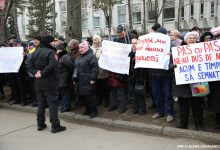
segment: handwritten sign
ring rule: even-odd
[[[215,81],[220,80],[220,40],[216,40],[214,41],[206,42],[188,45],[175,47],[172,48],[173,62],[178,66],[175,69],[176,84],[185,84],[201,82],[210,81]]]
[[[99,60],[99,67],[110,71],[113,72],[123,74],[129,74],[130,57],[128,57],[129,52],[130,54],[131,49],[131,45],[127,44],[120,43],[104,40],[102,43],[102,52],[101,56]]]
[[[14,73],[18,72],[23,60],[23,47],[3,47],[1,48],[0,49],[0,73]]]
[[[159,33],[152,33],[142,36],[139,37],[137,47],[135,59],[136,65],[135,63],[135,68],[152,68],[163,69],[168,70],[168,68],[170,57],[171,56],[167,54],[170,52],[170,37],[166,35]]]

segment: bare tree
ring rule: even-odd
[[[128,0],[128,9],[129,23],[129,29],[132,30],[133,29],[132,16],[132,11],[131,4],[131,0]]]
[[[67,0],[67,18],[66,33],[66,37],[67,41],[68,41],[73,38],[79,40],[80,42],[82,38],[82,34],[81,17],[81,0]]]
[[[111,34],[112,18],[112,10],[114,5],[121,2],[121,0],[93,0],[93,7],[96,9],[101,9],[103,11],[105,18],[106,19],[109,33],[109,40],[111,40]]]
[[[148,0],[148,5],[149,11],[148,9],[149,16],[153,18],[154,19],[154,23],[158,23],[158,19],[162,12],[164,7],[164,5],[166,1],[167,0],[162,0],[162,5],[160,9],[159,5],[158,0]]]

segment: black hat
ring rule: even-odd
[[[213,34],[210,32],[205,32],[201,35],[200,40],[200,42],[204,42],[204,40],[206,36],[210,36],[210,40],[211,39],[213,38]]]
[[[59,36],[58,39],[59,40],[63,41],[64,43],[65,41],[65,40],[63,36]]]
[[[167,34],[167,32],[166,28],[162,27],[161,27],[157,29],[156,32],[163,33],[163,34]]]
[[[117,28],[117,33],[119,33],[125,31],[125,28],[121,25],[120,24]]]
[[[32,39],[36,39],[40,41],[42,40],[42,36],[38,35],[39,36],[36,36]]]
[[[158,23],[155,24],[150,28],[155,31],[162,26]]]
[[[54,41],[55,41],[55,38],[54,37],[50,35],[47,35],[42,38],[42,42],[45,43],[49,44]]]

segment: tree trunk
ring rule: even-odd
[[[81,0],[67,0],[67,18],[66,33],[66,37],[67,41],[69,41],[74,38],[75,39],[79,40],[80,42],[82,38],[82,34],[81,19]]]
[[[145,35],[146,31],[146,2],[147,1],[143,0],[143,32]]]
[[[129,23],[129,30],[132,30],[133,29],[132,20],[132,15],[131,4],[131,0],[128,0],[128,9]]]

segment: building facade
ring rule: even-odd
[[[161,0],[158,0],[158,13],[162,9],[161,13],[158,18],[158,22],[162,25],[169,30],[175,29],[184,30],[188,30],[193,27],[197,26],[202,29],[207,30],[213,27],[216,27],[220,25],[220,0],[167,0],[163,5]],[[108,36],[108,29],[104,14],[101,10],[96,10],[92,8],[92,0],[82,0],[82,15],[82,37],[84,38],[89,37],[95,34],[102,36]],[[144,27],[148,28],[152,26],[154,23],[155,5],[155,1],[149,2],[148,0],[131,0],[131,10],[132,22],[133,28],[142,33],[144,33]],[[122,0],[122,3],[114,5],[113,9],[113,13],[111,33],[112,35],[116,35],[116,29],[118,25],[128,26],[129,19],[128,10],[128,5],[127,0]],[[66,18],[66,0],[56,0],[56,10],[57,14],[56,23],[56,31],[61,35],[65,36]],[[27,33],[24,28],[28,18],[23,16],[20,20],[19,30],[22,35]],[[143,2],[145,1],[145,5]]]

